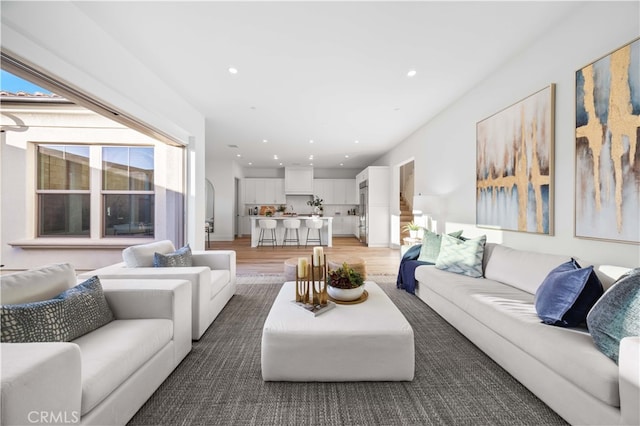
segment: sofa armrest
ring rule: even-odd
[[[236,252],[232,250],[212,250],[208,251],[193,251],[192,254],[193,266],[206,266],[213,270],[230,270],[231,284],[235,283],[236,277]]]
[[[1,371],[1,413],[0,424],[7,425],[50,424],[78,424],[80,420],[82,391],[81,372],[81,356],[79,348],[75,343],[0,343]]]
[[[192,306],[191,283],[186,280],[152,279],[141,281],[127,279],[119,280],[101,279],[107,301],[116,319],[132,319],[155,318],[169,319],[173,321],[173,339],[176,345],[176,363],[183,359],[190,351],[192,346]]]
[[[623,338],[620,345],[619,358],[619,388],[620,394],[621,424],[626,425],[640,425],[640,337],[634,336]]]

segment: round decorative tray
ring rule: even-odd
[[[362,303],[368,299],[368,293],[366,289],[365,288],[362,295],[358,299],[350,301],[342,301],[335,299],[330,296],[328,296],[329,300],[330,300],[337,304],[346,305],[350,305]]]

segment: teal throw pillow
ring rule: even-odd
[[[98,277],[94,276],[82,283],[61,293],[53,299],[22,304],[2,305],[0,309],[1,343],[52,342],[69,342],[100,327],[114,320],[114,316],[106,300]]]
[[[192,253],[189,244],[179,249],[172,253],[164,254],[158,253],[154,253],[153,266],[156,267],[192,267]]]
[[[635,268],[619,278],[595,304],[589,312],[586,321],[589,332],[597,347],[606,355],[618,364],[618,359],[620,343],[623,338],[629,336],[640,336],[640,268]]]
[[[477,278],[483,276],[483,261],[484,249],[486,242],[486,235],[472,239],[464,240],[452,237],[448,235],[443,235],[440,252],[434,266],[439,269],[468,276]]]
[[[583,268],[573,259],[552,269],[537,290],[535,297],[535,309],[542,322],[546,324],[564,327],[575,327],[584,323],[589,311],[603,293],[602,285],[591,266]]]
[[[442,236],[439,234],[430,231],[424,228],[424,232],[422,244],[420,251],[420,254],[417,260],[420,261],[435,264],[439,254],[441,245]],[[462,234],[462,230],[454,232],[447,234],[455,238],[460,238]]]

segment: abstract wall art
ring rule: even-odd
[[[640,147],[638,143],[640,136],[640,38],[630,43],[586,66],[576,72],[575,177],[575,237],[609,240],[631,243],[640,243]]]
[[[476,130],[477,141],[476,208],[476,226],[524,232],[553,235],[553,175],[554,141],[555,85],[551,85],[477,123]]]

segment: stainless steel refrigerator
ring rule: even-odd
[[[365,180],[360,183],[359,188],[359,238],[362,243],[366,245],[368,244],[368,182],[369,181]]]

